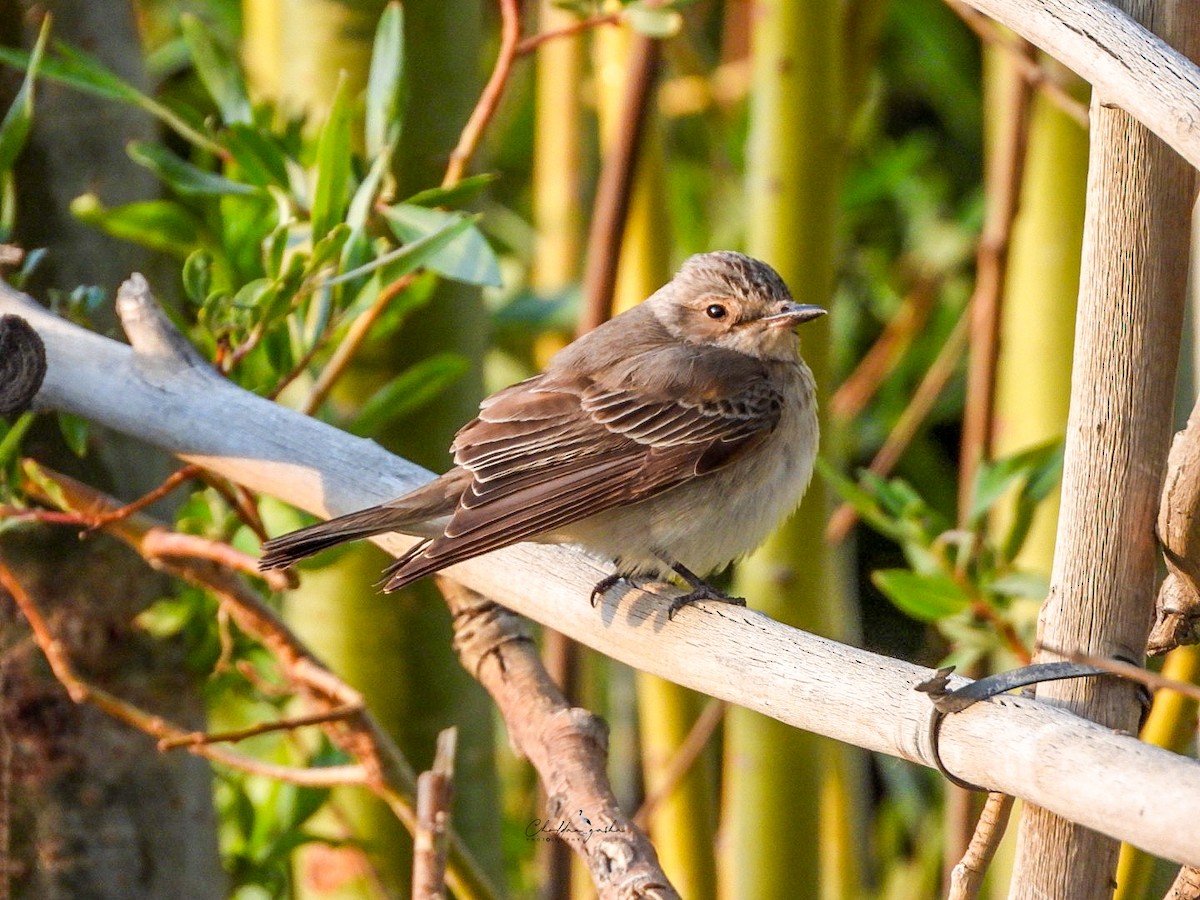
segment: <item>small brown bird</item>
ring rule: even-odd
[[[818,437],[813,376],[800,357],[795,326],[825,314],[823,308],[795,303],[781,278],[769,265],[735,252],[721,251],[691,256],[674,278],[646,301],[583,336],[555,355],[544,373],[497,392],[483,401],[478,417],[460,429],[451,447],[456,466],[427,485],[389,502],[304,528],[266,542],[260,568],[279,568],[340,543],[392,531],[426,538],[386,568],[384,591],[395,590],[440,569],[522,540],[575,544],[614,560],[617,572],[596,585],[592,600],[621,580],[679,574],[692,590],[672,603],[670,613],[701,598],[741,602],[712,588],[701,578],[754,549],[798,505],[811,478]]]

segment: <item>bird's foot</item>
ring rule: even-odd
[[[712,600],[731,604],[737,606],[746,607],[746,602],[745,598],[731,596],[701,580],[698,584],[691,584],[691,591],[672,600],[668,608],[668,620],[672,620],[677,611],[684,607],[703,600]]]
[[[633,585],[633,576],[621,572],[617,572],[605,577],[595,584],[590,595],[590,604],[594,608],[607,592],[613,587],[622,582]]]

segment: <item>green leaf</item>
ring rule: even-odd
[[[343,74],[339,81],[326,123],[319,136],[316,164],[316,182],[311,212],[313,240],[314,244],[322,238],[338,223],[342,221],[347,205],[349,192],[351,155],[350,107],[346,79]]]
[[[490,245],[479,230],[472,224],[464,233],[431,256],[425,264],[429,268],[449,278],[472,284],[498,286],[502,283],[498,260]],[[461,214],[406,204],[398,204],[385,208],[384,213],[394,233],[403,241],[414,241],[444,229],[449,223],[461,218]]]
[[[883,512],[875,497],[869,491],[840,473],[823,457],[819,456],[815,461],[815,469],[834,489],[842,499],[854,509],[863,521],[882,534],[898,542],[903,541],[907,535],[895,520]]]
[[[18,271],[9,275],[8,280],[11,286],[21,290],[29,277],[35,272],[39,264],[46,256],[47,252],[46,248],[36,248],[27,252],[22,260],[21,265]]]
[[[355,192],[349,206],[345,221],[348,226],[356,231],[364,230],[382,186],[384,177],[389,172],[393,147],[389,145],[384,152],[377,156],[368,173]]]
[[[923,621],[936,621],[961,612],[969,606],[969,598],[954,580],[942,574],[922,575],[906,569],[888,569],[872,572],[872,581],[896,607],[906,614]]]
[[[1025,491],[1032,489],[1035,493],[1034,499],[1040,500],[1051,490],[1058,479],[1062,464],[1062,441],[1054,441],[1036,446],[978,467],[974,483],[969,521],[976,522],[993,507],[1000,497],[1020,480],[1027,479]]]
[[[25,76],[0,127],[0,172],[6,172],[11,169],[24,146],[31,126],[34,108],[34,86],[50,30],[51,16],[45,15],[36,43],[30,56]]]
[[[186,296],[198,306],[202,305],[212,289],[212,281],[213,255],[207,250],[202,248],[194,251],[185,260],[182,271],[182,280]]]
[[[19,416],[11,426],[6,428],[6,423],[0,418],[0,469],[6,468],[19,450],[21,441],[37,416],[32,412],[26,412]]]
[[[253,124],[252,110],[239,65],[234,59],[213,41],[208,27],[190,13],[184,13],[180,18],[183,37],[187,45],[198,76],[219,110],[223,121],[228,124]]]
[[[89,431],[89,425],[88,421],[72,414],[58,411],[57,416],[60,431],[68,448],[79,458],[86,456]]]
[[[636,31],[651,38],[669,38],[679,34],[683,24],[683,17],[678,11],[664,8],[658,5],[651,5],[639,0],[626,6],[623,11],[628,23]]]
[[[105,208],[94,194],[83,194],[71,203],[71,211],[80,221],[100,228],[110,235],[185,259],[200,241],[201,223],[178,204],[170,201],[144,201],[113,208]]]
[[[992,593],[1005,597],[1026,598],[1042,601],[1048,594],[1050,587],[1048,579],[1040,573],[1019,571],[1014,571],[995,580],[986,585],[986,589]]]
[[[254,127],[235,123],[222,134],[221,140],[236,164],[240,167],[249,181],[262,186],[273,185],[288,189],[289,183],[285,153],[272,136],[261,131]]]
[[[63,511],[72,511],[73,507],[67,498],[60,483],[48,470],[32,459],[25,459],[22,463],[21,470],[25,478],[34,484],[38,489],[52,505]]]
[[[153,99],[122,79],[89,54],[56,41],[53,46],[57,56],[43,59],[40,68],[42,77],[59,82],[85,93],[138,107],[150,113],[190,142],[218,154],[222,152],[220,146],[186,120],[179,112]],[[0,61],[21,69],[27,69],[31,61],[31,54],[0,46]]]
[[[231,180],[193,165],[177,156],[162,145],[132,140],[126,149],[130,158],[154,172],[163,182],[182,195],[190,196],[253,195],[261,193],[261,189],[255,186]]]
[[[1022,491],[1022,496],[1035,503],[1047,497],[1061,480],[1064,462],[1065,443],[1061,440],[1056,440],[1027,452],[1032,454],[1032,467],[1027,481]]]
[[[482,173],[459,180],[456,184],[446,187],[439,186],[421,191],[404,200],[405,204],[428,207],[459,207],[474,199],[486,186],[497,180],[498,176],[494,173]]]
[[[454,353],[439,353],[413,365],[379,389],[367,400],[349,427],[353,433],[361,435],[373,434],[386,425],[409,414],[429,402],[467,372],[469,364],[465,357]]]
[[[365,98],[365,144],[368,157],[375,158],[384,153],[385,149],[396,145],[402,132],[406,86],[403,9],[398,2],[390,2],[380,17],[376,31]]]
[[[448,222],[443,229],[381,255],[368,263],[328,280],[324,285],[331,286],[360,277],[373,271],[386,267],[391,278],[397,278],[426,264],[435,255],[472,227],[474,220],[470,217],[461,215],[456,219]]]

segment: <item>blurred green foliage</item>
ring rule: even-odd
[[[516,69],[498,120],[487,135],[492,171],[400,198],[392,171],[406,89],[402,9],[391,5],[379,22],[367,90],[358,98],[341,89],[323,121],[304,121],[251,98],[237,60],[240,5],[234,0],[146,1],[147,60],[161,87],[148,96],[81,51],[41,38],[33,55],[0,48],[0,60],[27,68],[25,83],[0,127],[0,235],[7,235],[14,215],[11,169],[33,115],[34,73],[110,101],[136,105],[163,124],[163,140],[130,144],[129,156],[159,179],[162,195],[111,209],[93,194],[75,200],[75,214],[107,232],[167,254],[179,262],[178,322],[230,378],[255,391],[275,393],[290,383],[310,384],[361,316],[380,312],[372,336],[403,336],[404,321],[428,302],[437,276],[486,286],[508,371],[529,372],[535,336],[572,330],[577,291],[538,297],[527,286],[531,224],[532,93],[527,70]],[[847,141],[841,211],[841,258],[832,348],[839,377],[845,377],[916,290],[933,291],[932,314],[869,402],[839,438],[854,465],[865,463],[885,440],[964,309],[973,281],[975,242],[982,218],[979,58],[975,40],[940,0],[893,0]],[[962,378],[955,378],[893,478],[851,480],[825,466],[823,473],[889,544],[862,542],[868,644],[899,653],[921,643],[926,622],[938,628],[956,663],[972,661],[1004,644],[1003,628],[1024,628],[1012,615],[1013,599],[1044,593],[1046,573],[1025,572],[1013,563],[1034,509],[1056,480],[1062,457],[1058,447],[1041,447],[981,468],[965,524],[957,528],[954,492]],[[676,109],[662,97],[667,206],[676,262],[691,252],[743,243],[742,195],[747,120],[745,94],[716,84],[734,84],[741,51],[726,6],[706,3],[661,5],[639,1],[627,4],[633,24],[646,33],[676,35],[665,47],[664,83],[677,92],[696,78],[707,87]],[[217,616],[210,597],[182,587],[142,616],[148,632],[183,642],[197,671],[206,673],[215,727],[236,727],[284,712],[282,701],[257,688],[275,678],[268,655]],[[223,775],[218,790],[223,847],[235,889],[262,896],[287,895],[289,850],[311,839],[304,826],[325,795],[244,776]],[[881,886],[903,865],[935,879],[933,777],[890,762],[879,765],[882,799],[875,807]],[[468,366],[460,356],[439,353],[403,370],[337,424],[368,437],[432,401]],[[257,540],[222,493],[203,487],[181,506],[177,527],[253,551]],[[320,764],[334,759],[324,741],[310,746],[276,736],[255,738],[254,749],[277,762]],[[33,416],[0,426],[0,475],[12,500],[22,440]],[[85,290],[57,299],[62,311],[82,320],[100,296]],[[64,416],[60,427],[74,450],[87,447],[86,423]],[[873,609],[883,597],[917,622],[900,623]],[[528,851],[521,822],[507,821],[506,841]],[[990,527],[1000,503],[1015,510],[1001,534]],[[39,258],[35,250],[8,279],[16,285]],[[601,10],[597,2],[562,3],[586,16]],[[590,156],[581,203],[593,190],[595,158]],[[579,123],[594,138],[595,122]]]

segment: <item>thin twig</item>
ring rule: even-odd
[[[85,533],[100,529],[128,542],[132,542],[145,559],[153,564],[172,558],[191,558],[207,560],[234,571],[240,571],[263,579],[273,591],[282,591],[294,586],[294,576],[282,578],[258,571],[256,559],[228,544],[199,536],[176,532],[157,524],[147,517],[128,508],[133,504],[123,505],[90,489],[79,482],[27,459],[25,466],[36,466],[40,476],[54,483],[60,490],[60,496],[71,505],[64,512],[44,511],[36,517],[39,521],[81,527]],[[31,477],[24,480],[22,487],[28,495],[43,503],[57,503],[58,499],[43,490],[38,481]]]
[[[357,715],[363,710],[360,704],[338,707],[306,715],[296,716],[269,722],[263,722],[245,728],[223,732],[193,732],[174,738],[160,740],[158,746],[160,750],[166,750],[191,747],[205,744],[238,742],[255,736],[344,720]]]
[[[1165,677],[1141,666],[1115,659],[1076,651],[1066,651],[1045,645],[1039,645],[1038,650],[1060,655],[1070,661],[1093,666],[1132,681],[1142,684],[1152,691],[1163,690],[1171,690],[1196,701],[1200,701],[1200,685]]]
[[[39,608],[4,562],[0,559],[0,585],[12,598],[28,624],[54,675],[76,704],[89,703],[109,715],[161,741],[169,741],[187,737],[189,732],[159,716],[148,713],[80,677],[74,670],[64,646],[50,629]],[[188,744],[188,751],[236,769],[306,786],[327,786],[365,783],[368,771],[361,765],[347,765],[316,768],[299,768],[267,763],[227,751],[214,746]]]
[[[494,114],[508,80],[520,39],[520,14],[518,0],[499,0],[501,16],[501,45],[493,71],[471,115],[460,136],[458,143],[451,153],[442,184],[443,188],[453,186],[461,180],[488,123]]]
[[[1025,81],[1032,87],[1039,89],[1052,103],[1086,129],[1089,125],[1090,117],[1087,104],[1080,101],[1072,95],[1068,78],[1073,76],[1060,75],[1050,64],[1039,64],[1036,58],[1026,51],[1027,42],[1018,36],[1001,29],[992,19],[959,0],[946,0],[948,5],[979,38],[983,42],[1003,49]]]
[[[382,289],[369,308],[352,321],[345,337],[339,344],[317,379],[301,407],[301,411],[310,415],[318,409],[358,352],[368,336],[371,329],[383,314],[392,300],[410,286],[417,277],[416,273],[408,273],[392,282]]]
[[[338,747],[360,762],[355,766],[318,769],[314,775],[301,775],[305,770],[270,766],[209,744],[185,747],[190,752],[245,771],[309,785],[361,784],[383,799],[410,832],[415,826],[415,774],[397,746],[363,705],[360,694],[326,668],[287,626],[275,611],[264,604],[242,577],[207,559],[168,556],[157,559],[163,570],[213,593],[222,607],[242,631],[259,641],[275,660],[286,677],[320,708],[356,707],[360,710],[341,728],[327,728],[326,733]],[[448,882],[460,897],[496,897],[496,892],[457,834],[451,834]],[[161,740],[190,736],[192,731],[180,728],[168,733],[147,730],[160,720],[90,687],[89,700],[102,709]],[[87,508],[117,508],[120,504],[84,484],[57,473],[51,474],[69,505]],[[149,523],[142,513],[110,526],[112,533],[144,555],[143,544],[149,532],[166,527]],[[61,656],[54,643],[45,644]]]
[[[879,337],[829,399],[829,408],[832,416],[839,421],[851,421],[859,415],[891,373],[915,336],[922,330],[933,308],[936,296],[937,280],[921,277],[904,298],[900,308],[887,323]]]
[[[639,34],[633,36],[620,119],[613,141],[605,155],[598,181],[587,245],[587,260],[583,281],[584,306],[578,327],[579,333],[585,333],[609,318],[621,247],[630,202],[635,167],[648,113],[650,93],[655,80],[660,52],[659,41]]]
[[[969,513],[976,469],[982,461],[990,458],[993,437],[995,384],[999,349],[1000,319],[1013,224],[1018,211],[1029,134],[1032,87],[1017,76],[1000,82],[1004,103],[1000,113],[1000,129],[989,154],[986,176],[987,209],[977,248],[975,286],[968,305],[971,315],[966,396],[963,415],[959,475],[959,518],[962,522]],[[1023,41],[1025,54],[1032,58],[1033,46]]]
[[[92,517],[88,527],[89,531],[97,530],[110,523],[118,521],[150,505],[169,494],[176,487],[184,482],[198,477],[202,471],[200,466],[193,464],[187,464],[169,475],[155,488],[129,503],[112,511]]]
[[[1011,812],[1014,798],[1001,793],[989,792],[967,850],[960,862],[953,868],[947,900],[974,900],[979,894],[986,871],[1004,834]]]
[[[271,577],[273,573],[259,571],[256,558],[226,543],[209,539],[198,535],[185,534],[161,527],[155,527],[144,533],[141,540],[140,548],[145,558],[152,563],[169,558],[191,558],[210,561],[227,569],[260,578],[274,591],[283,591],[295,587],[295,578]]]
[[[969,309],[962,315],[952,330],[941,350],[915,391],[912,398],[868,468],[871,472],[881,475],[890,473],[928,415],[937,399],[954,373],[964,351],[968,332]],[[845,538],[857,520],[857,514],[850,504],[844,502],[832,515],[826,530],[826,541],[837,544]]]
[[[417,794],[417,829],[414,835],[412,893],[413,900],[439,900],[445,896],[445,876],[447,836],[454,790],[454,764],[458,731],[452,726],[439,733],[433,767],[419,776]]]
[[[258,509],[256,496],[244,487],[228,481],[206,470],[201,470],[201,479],[225,500],[241,522],[264,542],[268,536]]]
[[[569,25],[536,34],[519,41],[515,50],[515,56],[520,57],[528,54],[534,51],[544,43],[557,38],[568,37],[601,26],[619,24],[622,17],[620,13],[609,13],[581,19]]]
[[[1013,224],[1018,211],[1029,137],[1033,84],[1019,73],[1021,62],[1036,67],[1033,44],[1018,38],[1008,47],[1012,68],[1000,68],[997,135],[988,148],[985,177],[986,213],[977,246],[975,286],[968,304],[970,327],[966,393],[962,421],[958,482],[959,523],[964,523],[970,511],[976,472],[981,463],[991,457],[994,431],[995,386],[1000,344],[1000,322]],[[943,867],[949,870],[952,892],[957,878],[966,878],[964,890],[972,885],[975,843],[990,821],[988,805],[972,830],[971,820],[972,804],[964,788],[951,784],[946,791],[959,802],[948,803]],[[976,613],[986,617],[1023,662],[1029,662],[1029,653],[1010,622],[995,614],[991,606],[980,598],[975,604]],[[959,861],[957,848],[967,844],[967,851]],[[963,897],[977,894],[977,886]],[[982,867],[976,878],[982,880]]]
[[[667,799],[696,762],[723,718],[728,706],[726,702],[711,697],[696,719],[685,738],[664,768],[662,775],[663,780],[651,794],[646,797],[631,820],[640,827],[646,828],[656,808]]]

